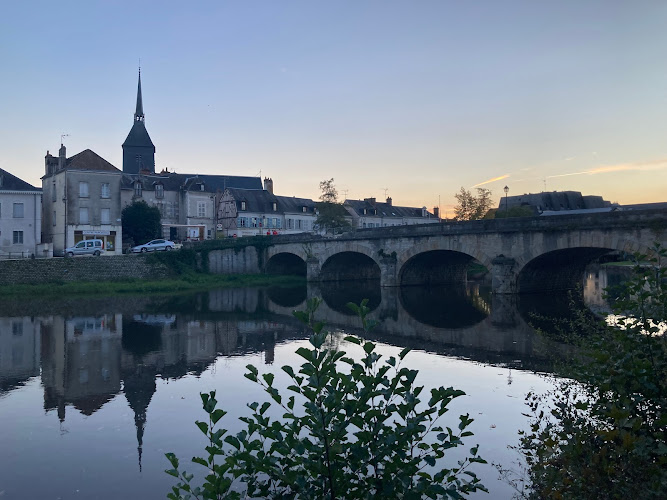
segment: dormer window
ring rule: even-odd
[[[204,191],[205,190],[205,186],[202,182],[202,184],[200,184],[200,191]]]
[[[246,201],[241,201],[240,206],[241,204],[241,208],[240,209],[245,211],[246,209]]]
[[[365,207],[363,210],[363,214],[366,215],[367,215],[367,210]]]
[[[277,211],[277,202],[272,202],[272,209],[274,212]]]
[[[155,185],[155,197],[158,198],[163,198],[164,196],[164,185],[159,183]]]
[[[307,212],[307,207],[305,206],[302,207],[302,212],[305,213]]]
[[[134,186],[134,195],[140,197],[142,196],[143,188],[142,183],[138,181],[137,181]]]

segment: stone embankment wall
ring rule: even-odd
[[[218,250],[213,250],[208,253],[208,271],[215,274],[254,274],[262,272],[260,258],[257,248],[253,246],[247,246],[247,247]]]
[[[168,269],[162,264],[153,262],[144,256],[120,255],[122,256],[84,257],[44,259],[28,259],[0,261],[0,285],[19,284],[41,284],[57,282],[112,281],[137,278],[148,279],[161,279],[169,276]]]

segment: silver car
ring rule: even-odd
[[[78,242],[75,246],[71,247],[65,249],[65,256],[72,257],[78,255],[90,255],[99,256],[105,251],[103,247],[103,241],[99,239],[89,239]]]
[[[157,239],[149,242],[145,244],[136,246],[131,248],[132,253],[142,253],[154,251],[169,251],[174,249],[175,243],[171,241],[162,239]]]

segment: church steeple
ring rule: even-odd
[[[138,84],[136,110],[134,117],[135,121],[144,121],[143,105],[142,101],[141,82],[141,70],[139,66]]]
[[[141,73],[139,67],[139,74],[137,90],[136,111],[135,109],[133,125],[131,130],[122,146],[123,150],[123,172],[133,174],[137,174],[143,172],[155,173],[155,147],[145,127],[145,117],[143,109],[143,102],[141,84]]]

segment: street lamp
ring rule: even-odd
[[[505,210],[506,208],[506,213],[507,215],[508,207],[508,201],[507,196],[508,198],[509,187],[506,185],[504,188],[506,202],[505,206],[506,204]]]

